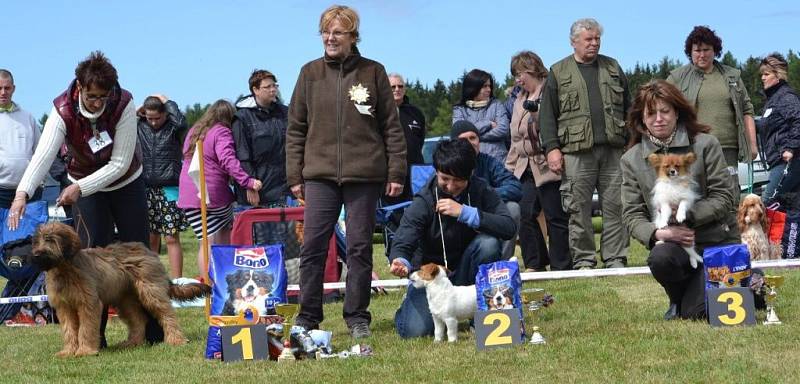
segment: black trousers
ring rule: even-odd
[[[653,247],[647,261],[653,276],[666,292],[670,302],[678,305],[678,313],[681,318],[688,319],[700,319],[706,317],[705,306],[704,279],[703,265],[699,264],[697,268],[692,268],[689,262],[689,256],[680,245],[670,242],[666,242]]]
[[[382,189],[382,183],[347,183],[340,185],[330,181],[320,180],[305,180],[304,242],[300,256],[300,294],[299,298],[300,310],[296,322],[308,328],[316,328],[323,319],[323,291],[324,271],[329,242],[343,204],[346,212],[346,262],[348,269],[343,314],[346,323],[350,327],[357,323],[370,323],[371,315],[368,309],[371,298],[371,275],[373,266],[372,253],[372,235],[375,225],[375,212]]]
[[[526,170],[521,179],[522,187],[522,198],[519,203],[521,214],[519,236],[523,261],[526,268],[532,268],[543,271],[549,263],[551,270],[572,270],[572,259],[569,248],[568,215],[561,206],[560,182],[549,183],[538,187],[534,183],[530,170]],[[544,211],[548,231],[549,249],[537,219],[541,211]]]
[[[73,209],[74,218],[73,223],[85,247],[105,247],[114,241],[114,228],[116,227],[119,242],[140,242],[149,248],[149,240],[145,184],[143,178],[139,177],[134,181],[123,187],[113,191],[105,192],[98,192],[86,197],[81,197]],[[163,329],[153,317],[147,314],[148,318],[145,333],[146,340],[150,343],[162,342],[164,338]],[[101,348],[107,346],[105,331],[108,319],[108,307],[104,306],[102,314],[100,331],[101,337]]]

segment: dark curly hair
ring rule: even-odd
[[[722,47],[722,39],[716,35],[715,31],[706,26],[695,26],[690,34],[686,38],[684,51],[687,57],[691,60],[691,56],[693,45],[698,44],[707,44],[712,47],[717,58],[721,57]]]
[[[90,89],[93,85],[102,90],[111,90],[117,84],[118,76],[116,69],[101,51],[94,51],[86,59],[79,63],[75,70],[75,76],[84,89]]]

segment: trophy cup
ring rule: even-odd
[[[532,321],[532,335],[530,341],[531,344],[546,344],[546,341],[539,331],[539,327],[535,325],[536,323],[538,311],[544,306],[545,290],[540,288],[530,288],[528,289],[524,289],[520,291],[522,302],[528,305],[528,309],[531,313]]]
[[[775,301],[777,297],[776,289],[782,286],[784,280],[784,276],[766,275],[768,276],[764,276],[764,282],[769,288],[766,299],[767,305],[767,313],[766,320],[762,323],[765,325],[781,325],[782,323],[779,319],[775,311]]]
[[[296,359],[292,351],[291,342],[291,328],[292,326],[291,321],[294,316],[298,312],[299,306],[298,304],[276,304],[275,309],[277,314],[283,317],[283,343],[284,347],[281,353],[278,357],[278,362],[294,362]]]

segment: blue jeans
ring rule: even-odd
[[[409,338],[433,335],[434,327],[432,317],[428,305],[425,288],[415,288],[409,283],[406,295],[395,315],[395,325],[398,335],[402,338]],[[450,278],[453,284],[459,286],[465,286],[474,284],[479,265],[490,263],[501,260],[501,243],[497,238],[484,234],[480,234],[473,239],[463,253],[461,261]]]
[[[768,183],[765,188],[762,195],[762,200],[766,203],[783,194],[794,192],[800,192],[800,165],[794,163],[794,159],[792,159],[791,167],[790,165],[785,178],[783,178],[783,173],[789,163],[782,162],[770,169]],[[781,188],[779,191],[777,190],[779,183]]]

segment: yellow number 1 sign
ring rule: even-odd
[[[260,360],[269,358],[268,346],[266,329],[266,325],[247,325],[245,326],[229,326],[221,327],[222,360],[228,362],[242,360]]]

